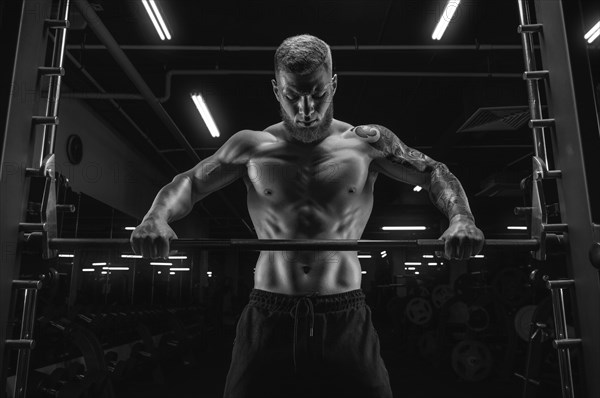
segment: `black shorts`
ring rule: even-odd
[[[366,305],[364,293],[360,290],[332,295],[291,296],[254,289],[250,295],[250,302],[244,309],[237,325],[231,364],[227,377],[224,398],[259,397],[325,397],[391,398],[392,394],[387,370],[380,355],[379,338],[372,324],[370,308]]]

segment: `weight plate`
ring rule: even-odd
[[[474,382],[483,380],[489,376],[493,366],[493,358],[490,350],[486,345],[481,342],[473,340],[464,340],[455,345],[452,352],[452,368],[457,375],[464,380]]]
[[[484,331],[489,328],[490,324],[490,316],[488,312],[484,307],[480,306],[472,306],[468,308],[469,313],[469,317],[467,323],[467,327],[471,330],[476,332],[480,332]]]
[[[454,292],[453,288],[449,285],[438,285],[433,289],[431,298],[434,306],[439,309],[451,298],[454,296]]]
[[[526,305],[518,310],[514,318],[514,325],[516,333],[523,341],[528,342],[530,338],[531,323],[533,319],[534,314],[537,308],[537,305]]]
[[[428,300],[420,297],[415,297],[409,301],[405,309],[405,313],[409,321],[414,324],[419,326],[427,324],[432,318],[433,310],[431,305]]]

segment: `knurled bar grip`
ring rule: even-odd
[[[347,240],[333,239],[325,240],[303,239],[290,240],[278,239],[230,239],[226,240],[210,239],[177,239],[170,242],[170,249],[187,249],[191,248],[217,250],[226,250],[234,248],[249,250],[324,250],[353,251],[367,249],[404,248],[425,248],[433,250],[444,250],[444,241],[436,239],[402,240]],[[96,249],[113,248],[119,248],[130,249],[130,239],[91,239],[56,238],[49,241],[49,249],[62,250],[72,250],[78,248]],[[537,239],[513,239],[499,240],[489,239],[484,242],[484,247],[511,248],[526,250],[536,250],[540,245]]]

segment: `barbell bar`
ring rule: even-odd
[[[353,251],[373,249],[408,248],[420,248],[440,251],[444,250],[444,241],[436,239],[400,240],[363,240],[341,239],[295,239],[291,240],[283,239],[175,239],[170,241],[170,249],[189,249],[193,248],[211,250],[227,250],[232,249],[255,250],[322,250]],[[118,249],[131,250],[130,239],[60,238],[49,239],[49,246],[52,250],[97,249]],[[537,250],[540,242],[536,239],[487,239],[484,243],[484,248],[509,248],[525,250]]]

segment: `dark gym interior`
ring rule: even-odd
[[[214,153],[238,130],[262,130],[282,120],[272,87],[274,51],[285,38],[306,32],[329,43],[337,82],[334,117],[353,125],[376,124],[390,128],[405,144],[448,166],[464,187],[476,223],[490,242],[479,255],[467,260],[445,259],[436,250],[422,246],[358,248],[361,271],[360,287],[370,308],[394,397],[419,398],[452,397],[533,398],[600,397],[600,227],[600,102],[600,39],[589,40],[600,28],[600,2],[588,0],[484,1],[479,0],[233,1],[151,1],[165,23],[161,34],[148,15],[145,0],[12,0],[0,3],[0,34],[4,53],[0,110],[2,149],[1,180],[0,339],[1,397],[222,397],[238,323],[254,285],[254,271],[260,251],[235,247],[204,251],[200,245],[178,250],[165,260],[142,258],[125,244],[163,186]],[[360,240],[437,240],[450,222],[433,204],[425,189],[380,175],[375,183],[373,209]],[[246,184],[240,179],[201,200],[186,217],[170,225],[180,239],[257,240],[256,227],[249,214]],[[50,243],[59,238],[92,242],[107,239],[122,242],[118,247],[83,245],[61,248]],[[200,93],[221,135],[214,137],[190,95]],[[431,38],[438,21],[448,17],[448,6],[456,8],[441,39]],[[423,227],[389,231],[385,226]]]

